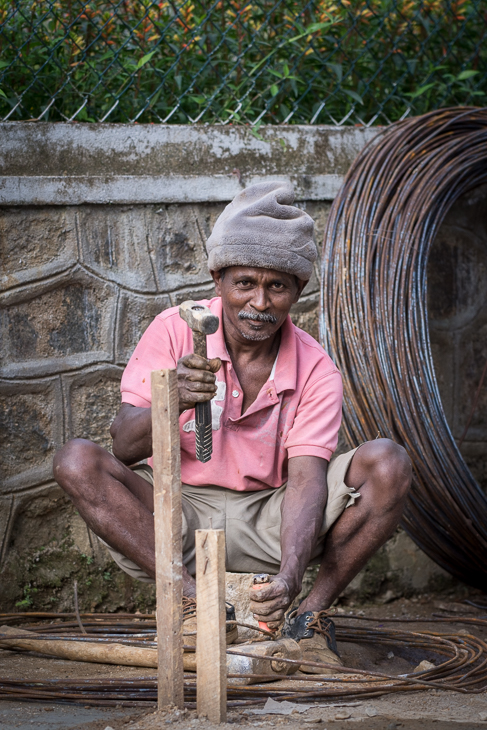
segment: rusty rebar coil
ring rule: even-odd
[[[429,251],[442,220],[453,203],[465,192],[487,181],[487,109],[457,108],[440,110],[390,126],[376,137],[355,160],[331,209],[323,244],[320,334],[322,343],[342,371],[344,383],[344,435],[352,447],[381,433],[406,447],[414,466],[413,486],[402,523],[411,538],[440,566],[472,586],[487,590],[487,500],[464,461],[447,422],[436,379],[429,338],[427,304],[427,264]]]

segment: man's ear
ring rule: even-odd
[[[215,291],[217,296],[221,296],[221,281],[222,283],[221,271],[218,271],[210,270],[210,273],[213,279],[215,286]]]
[[[304,289],[308,282],[308,280],[302,280],[297,277],[295,277],[297,288],[297,292],[293,303],[296,303],[299,299]]]

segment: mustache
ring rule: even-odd
[[[242,309],[238,314],[238,318],[241,320],[249,320],[261,322],[265,322],[275,324],[277,323],[277,317],[274,315],[269,313],[265,313],[249,312]]]

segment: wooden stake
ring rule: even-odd
[[[197,675],[197,712],[199,717],[206,716],[209,721],[216,723],[226,722],[227,685],[226,668],[226,622],[225,599],[225,535],[223,530],[195,530],[196,552],[197,621],[197,643],[196,647]]]
[[[182,608],[182,521],[179,420],[179,409],[176,370],[163,370],[151,372],[154,499],[156,565],[156,593],[157,607],[156,611],[158,646],[158,709],[174,706],[184,709],[183,689],[184,685],[183,661]]]

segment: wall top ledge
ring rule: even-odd
[[[380,130],[376,128],[313,126],[262,126],[255,135],[246,126],[84,124],[11,122],[0,124],[0,205],[45,204],[195,202],[205,200],[226,201],[251,182],[269,178],[290,179],[296,184],[298,200],[332,199],[356,155]]]

